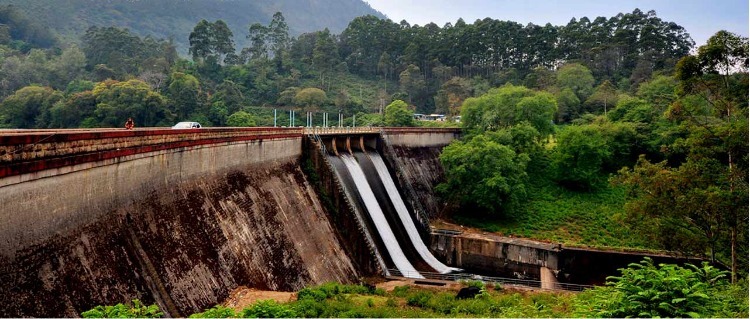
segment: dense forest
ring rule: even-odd
[[[384,18],[381,13],[371,8],[366,2],[358,0],[330,0],[324,1],[302,0],[111,0],[104,1],[94,0],[1,0],[0,5],[12,5],[23,14],[34,17],[48,28],[55,31],[65,42],[78,42],[81,36],[90,26],[127,28],[137,35],[166,39],[173,38],[179,53],[186,53],[188,48],[188,35],[197,22],[203,19],[214,21],[222,18],[236,33],[234,38],[235,42],[243,46],[247,44],[246,34],[248,25],[255,22],[268,23],[275,12],[280,11],[287,15],[291,34],[298,35],[302,33],[330,28],[334,32],[341,32],[354,17],[370,14]]]
[[[442,113],[460,117],[466,136],[445,149],[441,157],[448,180],[437,188],[456,214],[503,219],[532,215],[540,200],[561,201],[576,194],[618,193],[624,204],[601,233],[626,226],[625,236],[641,239],[643,248],[662,249],[705,257],[730,269],[732,282],[748,273],[748,39],[722,30],[697,47],[682,27],[641,10],[605,17],[573,19],[564,26],[521,24],[490,19],[444,25],[399,23],[369,15],[354,18],[339,35],[327,29],[293,36],[284,14],[278,11],[262,21],[237,28],[220,19],[193,21],[186,55],[180,55],[175,40],[143,36],[131,30],[110,26],[90,26],[77,42],[67,41],[9,5],[0,8],[0,128],[29,128],[120,127],[128,117],[134,117],[137,126],[167,126],[182,120],[194,120],[209,126],[240,126],[273,125],[273,109],[344,113],[348,126],[354,114],[358,125],[429,125],[412,119],[412,113]],[[238,45],[234,34],[246,34],[246,45]],[[598,225],[596,220],[578,221],[571,217],[577,223]],[[279,122],[289,123],[284,112]]]

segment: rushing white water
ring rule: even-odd
[[[353,180],[371,218],[376,227],[378,232],[384,243],[388,252],[396,267],[400,271],[404,277],[419,278],[423,278],[408,260],[402,250],[393,232],[390,227],[378,202],[359,164],[354,157],[348,154],[341,154],[341,158],[348,170]]]
[[[430,267],[434,269],[438,272],[444,274],[459,270],[459,269],[447,266],[435,258],[423,242],[410,215],[396,186],[392,179],[384,162],[379,154],[375,152],[368,152],[368,153],[386,190],[413,245],[424,261],[428,263]]]

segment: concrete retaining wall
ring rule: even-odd
[[[601,285],[605,283],[606,277],[620,275],[618,269],[625,268],[631,263],[637,263],[645,257],[652,258],[655,263],[691,264],[700,264],[700,259],[643,252],[629,252],[568,247],[557,244],[546,243],[516,238],[503,237],[492,234],[477,234],[465,233],[459,234],[439,232],[433,232],[430,248],[438,259],[445,261],[448,265],[465,269],[471,272],[485,275],[534,280],[541,280],[550,283],[557,281],[564,283],[591,285]]]
[[[301,139],[280,137],[185,147],[117,158],[114,163],[83,162],[80,169],[56,176],[42,174],[0,187],[0,202],[5,203],[0,209],[0,317],[38,316],[43,317],[75,316],[99,304],[113,304],[137,298],[149,304],[155,302],[170,316],[185,316],[222,302],[233,288],[242,285],[263,289],[294,291],[305,286],[329,281],[355,282],[360,275],[339,241],[323,204],[300,167]]]
[[[484,238],[468,234],[462,235],[453,235],[434,233],[432,235],[431,249],[438,259],[443,260],[449,265],[466,269],[472,272],[489,275],[526,279],[540,279],[539,267],[546,267],[553,270],[558,270],[558,255],[559,249],[556,245],[541,243],[519,239],[498,237],[491,239]]]

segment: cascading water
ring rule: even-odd
[[[353,156],[346,154],[341,154],[341,158],[350,174],[372,220],[394,264],[404,277],[419,278],[423,278],[408,260],[402,250],[381,209],[373,192],[368,183],[364,173],[356,160]]]
[[[460,271],[460,269],[446,266],[435,258],[426,246],[422,240],[397,188],[381,156],[375,152],[367,152],[372,161],[393,205],[394,206],[403,225],[413,245],[421,257],[426,262],[434,269],[438,272],[444,274],[456,271]]]

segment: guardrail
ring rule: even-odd
[[[552,283],[553,288],[542,288],[542,282],[537,280],[533,280],[475,275],[475,274],[460,273],[456,274],[445,274],[426,272],[411,272],[409,271],[403,272],[397,269],[388,269],[388,270],[392,277],[417,278],[419,274],[426,279],[431,280],[453,281],[470,280],[476,280],[484,282],[486,284],[493,284],[497,283],[507,285],[517,285],[531,287],[546,290],[550,290],[555,291],[559,290],[574,291],[583,291],[583,290],[592,288],[595,286],[564,283]]]
[[[432,232],[434,234],[441,235],[456,236],[462,234],[462,231],[446,229],[433,229]]]
[[[325,135],[344,134],[367,133],[378,133],[380,132],[379,128],[367,127],[304,127],[304,133],[308,135]]]

